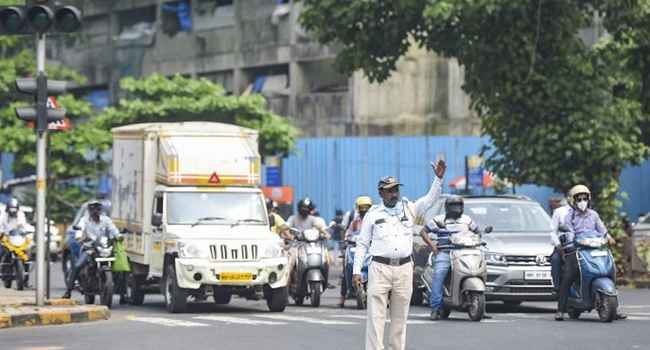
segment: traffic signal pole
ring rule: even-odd
[[[46,88],[44,101],[37,97],[37,104],[36,108],[37,112],[37,159],[36,190],[37,194],[36,199],[36,259],[37,263],[36,270],[36,306],[44,306],[45,302],[46,278],[45,253],[46,255],[45,218],[46,180],[47,116],[46,104],[47,96],[47,88]],[[46,50],[44,33],[36,33],[37,51],[37,74],[40,76],[45,74],[45,58]],[[39,127],[39,123],[45,123],[44,127]]]

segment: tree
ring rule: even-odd
[[[371,81],[382,81],[389,77],[399,59],[411,45],[419,45],[446,57],[454,57],[465,68],[466,82],[463,88],[472,99],[472,107],[482,120],[482,131],[492,139],[487,165],[495,173],[516,183],[532,183],[549,186],[563,193],[576,183],[586,183],[594,192],[596,205],[604,219],[617,223],[619,175],[626,165],[639,163],[648,156],[650,89],[650,24],[650,2],[646,0],[555,1],[501,0],[456,1],[396,0],[361,1],[303,0],[305,7],[301,23],[323,43],[339,42],[343,48],[336,59],[339,68],[349,73],[360,68]],[[592,47],[580,37],[581,30],[602,22],[610,35],[605,35]]]
[[[126,78],[121,81],[120,86],[127,96],[115,107],[109,107],[96,121],[99,130],[127,124],[149,122],[198,121],[206,121],[230,123],[259,130],[260,152],[264,155],[286,155],[293,149],[297,131],[286,119],[271,112],[266,107],[266,102],[261,95],[237,96],[228,96],[223,87],[205,79],[190,79],[178,75],[168,78],[157,73],[142,79]]]

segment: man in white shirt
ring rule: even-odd
[[[383,340],[389,292],[390,296],[390,309],[389,350],[405,350],[406,325],[413,286],[413,267],[412,256],[414,225],[422,225],[426,212],[440,196],[442,179],[446,169],[445,161],[439,161],[435,166],[432,164],[436,177],[427,195],[413,202],[401,198],[399,189],[401,185],[395,177],[382,177],[378,184],[378,190],[383,203],[372,208],[363,219],[361,231],[357,240],[357,249],[353,269],[353,283],[358,286],[361,279],[360,274],[366,251],[373,257],[369,267],[368,286],[368,301],[365,350],[384,350]]]

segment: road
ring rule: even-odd
[[[191,305],[189,314],[167,314],[161,295],[147,295],[144,306],[115,305],[110,321],[32,328],[17,328],[0,331],[0,350],[84,349],[154,349],[158,350],[195,349],[279,349],[286,350],[319,349],[363,349],[365,322],[365,311],[355,309],[351,299],[346,309],[336,307],[338,290],[331,289],[326,291],[320,308],[290,306],[284,313],[268,313],[265,301],[248,301],[235,297],[230,305],[220,306],[207,302]],[[578,321],[553,321],[554,303],[528,303],[518,307],[506,307],[499,303],[489,304],[488,311],[494,318],[477,323],[469,321],[466,314],[452,313],[450,321],[428,321],[428,307],[411,307],[408,324],[407,349],[460,349],[505,350],[590,349],[599,350],[650,349],[650,290],[621,289],[621,301],[625,312],[630,316],[628,320],[605,324],[597,322],[594,312]],[[53,296],[62,294],[64,289],[59,273],[53,276]]]

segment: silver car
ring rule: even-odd
[[[501,301],[507,304],[517,305],[524,301],[550,301],[557,300],[557,294],[554,292],[551,275],[550,256],[553,250],[550,238],[551,225],[549,216],[539,203],[523,196],[465,196],[464,201],[464,213],[472,218],[482,229],[488,226],[494,227],[492,233],[483,236],[483,241],[487,243],[485,248],[486,260],[488,266],[486,299]],[[435,206],[437,214],[444,214],[444,197]],[[421,246],[416,248],[416,265],[418,265],[417,256],[425,253]],[[421,300],[414,300],[415,304]]]

